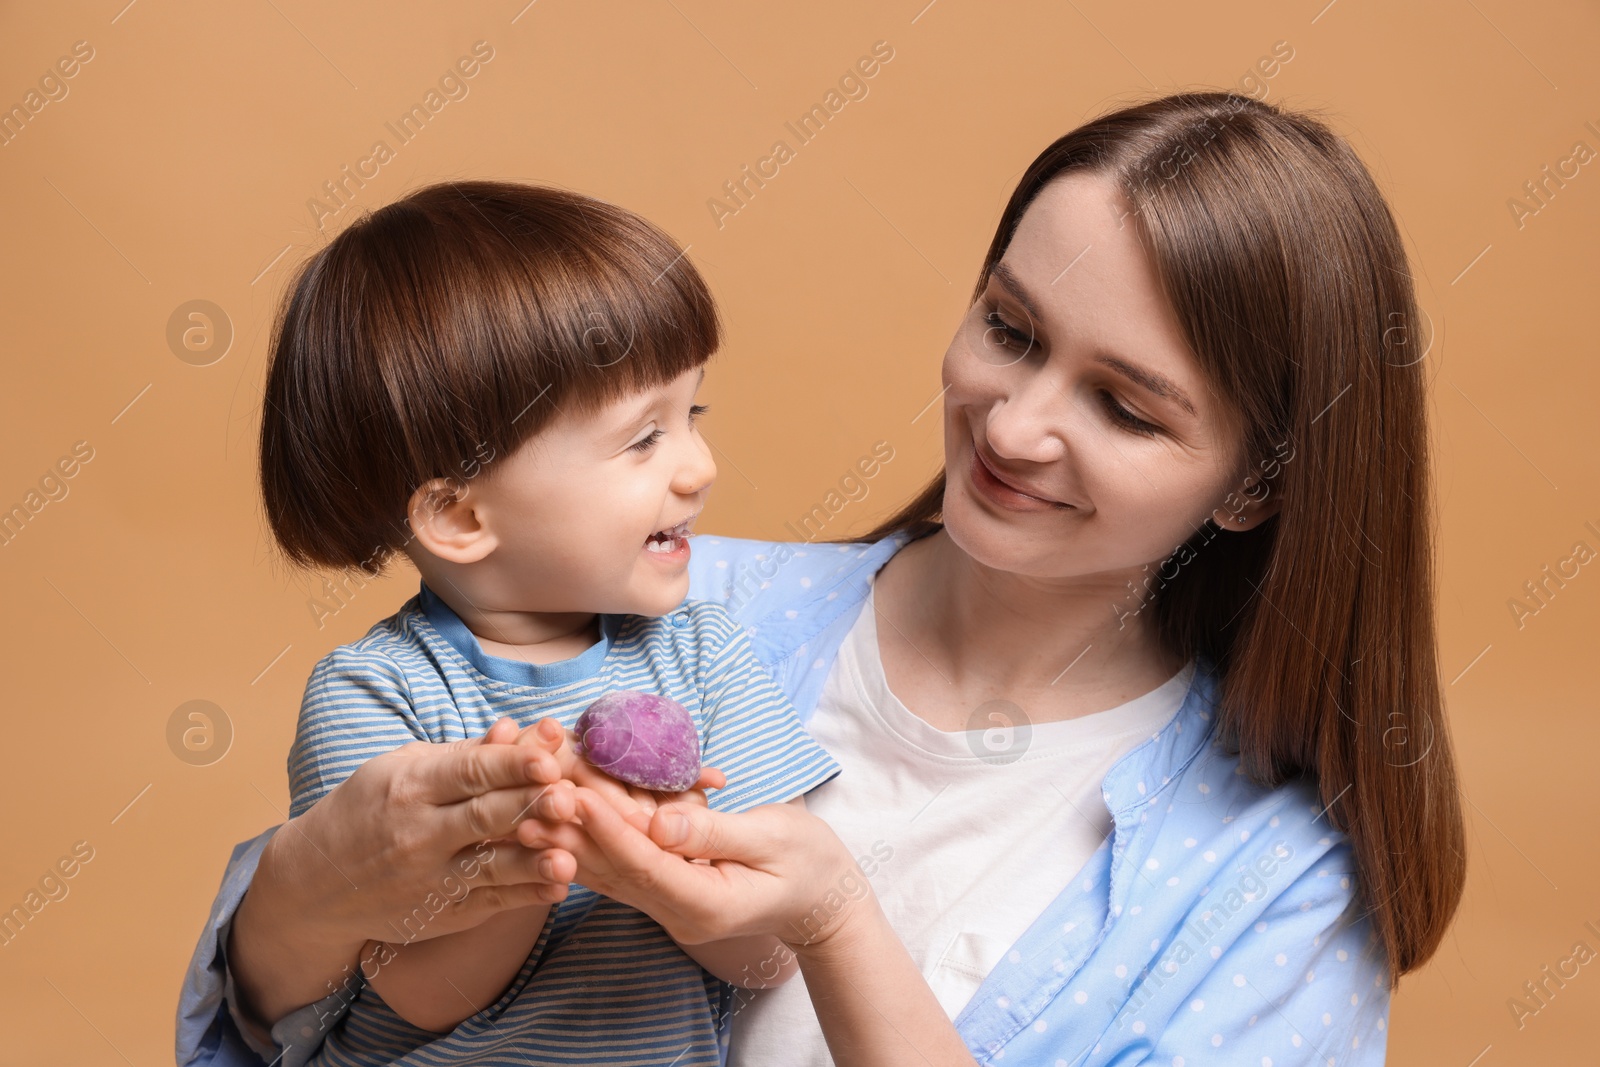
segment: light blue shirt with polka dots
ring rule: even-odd
[[[1242,775],[1238,760],[1214,744],[1215,665],[1201,657],[1191,688],[1171,721],[1114,765],[1101,787],[1114,829],[1071,884],[1029,927],[954,1020],[978,1062],[1066,1067],[1227,1065],[1231,1067],[1370,1067],[1384,1062],[1390,997],[1383,948],[1358,902],[1350,841],[1330,826],[1314,785],[1304,779],[1265,789]],[[694,539],[690,597],[721,601],[750,634],[758,655],[806,720],[810,718],[839,647],[863,606],[871,577],[911,536],[902,532],[870,544],[771,543],[703,535]]]
[[[1201,657],[1190,690],[1170,722],[1118,761],[1102,784],[1114,829],[1067,889],[1037,917],[954,1020],[977,1062],[1049,1067],[1199,1067],[1371,1067],[1384,1062],[1389,1004],[1383,948],[1360,909],[1349,839],[1330,826],[1313,784],[1300,779],[1266,789],[1241,774],[1238,761],[1214,743],[1215,666]],[[806,720],[814,710],[835,655],[865,601],[869,580],[911,536],[900,532],[873,543],[768,542],[700,534],[692,539],[690,599],[720,601],[746,630],[758,657]],[[236,1030],[223,995],[229,980],[220,942],[253,873],[271,829],[235,848],[184,985],[178,1011],[178,1063],[266,1067]]]

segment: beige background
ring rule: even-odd
[[[1590,963],[1519,1029],[1506,1002],[1600,926],[1594,658],[1600,565],[1587,566],[1519,629],[1507,602],[1581,540],[1600,550],[1600,476],[1595,465],[1595,246],[1600,233],[1600,165],[1587,165],[1519,228],[1506,202],[1581,140],[1600,150],[1600,15],[1593,4],[1236,2],[1207,12],[1187,4],[906,2],[761,5],[692,0],[331,5],[294,0],[104,2],[0,7],[0,104],[19,102],[58,58],[86,39],[95,55],[0,153],[6,232],[0,284],[6,339],[0,407],[0,508],[17,504],[79,440],[95,455],[0,553],[7,738],[0,775],[0,907],[10,909],[80,840],[94,856],[0,955],[0,1064],[168,1063],[178,985],[231,845],[278,820],[287,801],[284,761],[306,672],[327,649],[357,636],[415,589],[409,574],[366,589],[320,630],[306,604],[317,583],[273,561],[259,515],[252,465],[267,324],[291,265],[325,240],[306,202],[370,148],[479,39],[494,57],[326,226],[443,176],[549,180],[634,207],[691,246],[732,327],[704,392],[722,476],[701,529],[776,539],[881,438],[897,455],[836,525],[859,531],[922,484],[940,460],[939,418],[913,419],[938,391],[937,369],[1006,196],[1021,169],[1047,142],[1105,106],[1160,90],[1234,85],[1281,39],[1295,54],[1265,85],[1270,99],[1324,109],[1370,164],[1403,223],[1436,339],[1428,357],[1437,437],[1443,668],[1467,797],[1472,851],[1465,905],[1436,962],[1404,983],[1394,1005],[1390,1062],[1460,1065],[1592,1060],[1600,963]],[[869,88],[720,230],[706,204],[880,39],[895,49]],[[194,298],[219,304],[237,332],[225,356],[205,367],[179,360],[165,338],[170,315]],[[191,699],[218,704],[235,734],[222,759],[196,767],[168,747],[168,718]]]

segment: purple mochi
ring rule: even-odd
[[[578,718],[576,725],[578,755],[616,779],[654,791],[678,792],[693,788],[701,771],[699,737],[693,718],[683,706],[672,699],[645,692],[624,690],[610,693],[593,702]]]

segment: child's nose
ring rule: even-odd
[[[715,479],[718,473],[716,464],[708,445],[700,435],[696,434],[692,439],[692,446],[688,457],[679,470],[679,491],[685,495],[692,495],[708,489]]]

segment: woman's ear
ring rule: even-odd
[[[479,562],[498,546],[498,539],[486,522],[481,509],[482,494],[473,495],[465,483],[437,477],[421,485],[413,493],[408,504],[408,523],[418,543],[433,556],[452,563],[463,564]]]
[[[1223,506],[1213,511],[1211,519],[1222,529],[1236,532],[1254,528],[1278,512],[1282,502],[1274,487],[1266,480],[1255,474],[1244,476],[1237,488],[1227,494]]]

